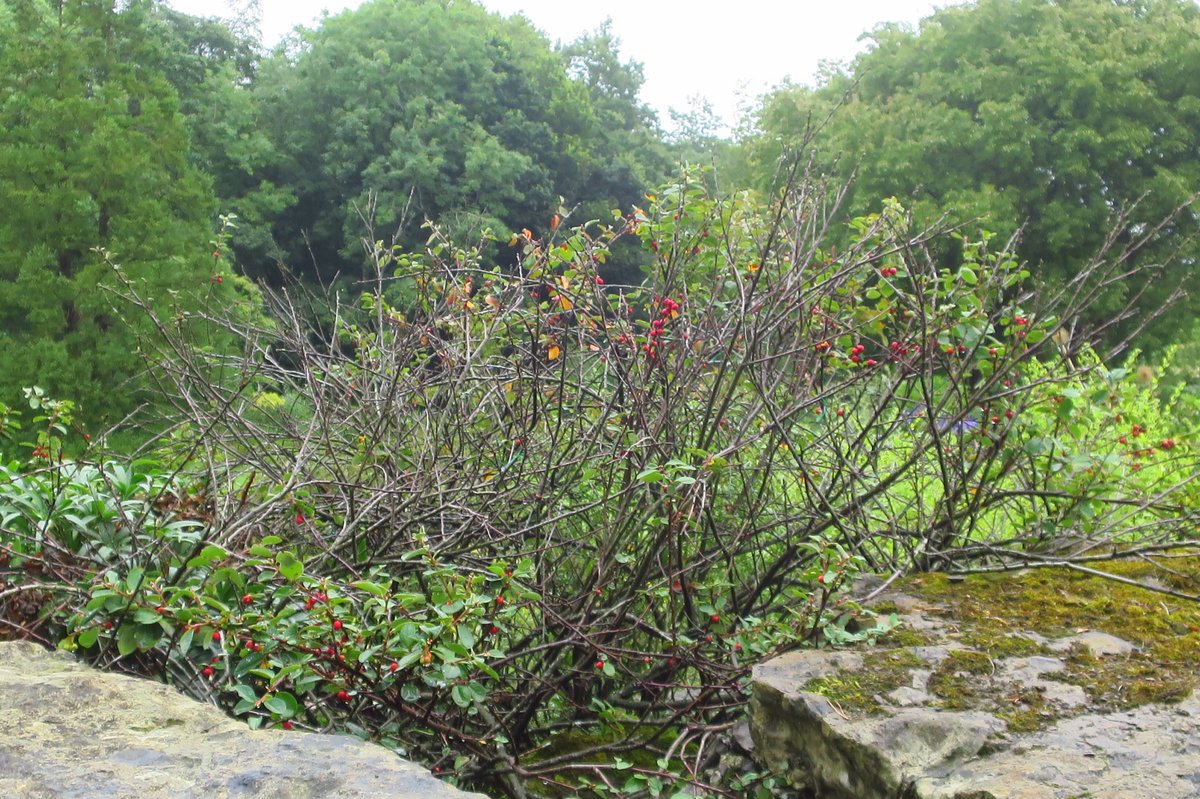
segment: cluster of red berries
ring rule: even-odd
[[[305,610],[312,610],[318,602],[324,602],[328,601],[328,596],[324,593],[315,593],[310,595],[305,604]]]
[[[862,363],[867,366],[873,366],[877,363],[874,359],[868,358],[864,360],[862,357],[866,347],[862,344],[857,344],[851,349],[850,360],[854,363]]]
[[[661,346],[660,338],[665,335],[667,323],[679,315],[680,305],[673,299],[666,297],[661,299],[659,317],[652,322],[649,334],[649,340],[643,347],[643,351],[648,359],[652,360],[656,358]]]
[[[885,267],[880,270],[880,274],[884,277],[891,277],[896,275],[899,270],[895,267]]]

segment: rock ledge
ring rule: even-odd
[[[0,643],[0,700],[6,729],[0,740],[0,796],[22,799],[229,799],[236,796],[259,799],[446,799],[487,798],[457,790],[380,746],[349,737],[274,730],[253,731],[212,706],[187,698],[168,686],[142,679],[96,671],[66,653],[47,651],[34,644],[20,641]]]
[[[912,593],[897,589],[878,598],[876,607],[899,617],[903,627],[880,646],[841,650],[807,650],[790,653],[755,667],[750,712],[755,758],[823,799],[1122,799],[1200,797],[1200,699],[1192,638],[1200,628],[1200,607],[1147,592],[1111,597],[1113,587],[1039,573],[952,584],[928,576],[924,582],[940,586],[934,597],[921,594],[921,580],[913,580]],[[1034,591],[1052,587],[1051,602],[1042,606]],[[1144,632],[1131,642],[1114,633]],[[996,599],[1024,608],[1018,615]]]

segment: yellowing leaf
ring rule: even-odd
[[[556,360],[561,354],[561,350],[559,346],[555,345],[551,345],[549,348],[547,354],[550,361]]]
[[[562,310],[567,311],[571,310],[573,306],[570,300],[564,295],[559,295],[558,298],[559,303]]]

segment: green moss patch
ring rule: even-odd
[[[948,709],[961,710],[979,707],[985,698],[987,682],[978,678],[990,675],[996,666],[987,653],[970,650],[952,650],[933,672],[929,679],[928,690],[939,699],[942,706]]]
[[[1121,710],[1152,702],[1180,701],[1200,684],[1200,603],[1066,568],[1047,568],[1015,573],[971,576],[954,582],[941,574],[920,575],[904,581],[899,588],[943,609],[939,612],[959,631],[959,641],[992,659],[1048,653],[1045,645],[1013,633],[1031,631],[1053,639],[1093,630],[1107,632],[1139,647],[1134,653],[1097,657],[1080,646],[1063,655],[1068,667],[1061,673],[1045,676],[1081,686],[1090,698],[1090,710]],[[1108,562],[1092,567],[1107,573],[1162,585],[1191,594],[1200,594],[1200,552],[1177,552],[1154,557]],[[949,708],[972,707],[981,689],[967,678],[975,672],[948,661],[936,670],[930,687]],[[1044,721],[1055,716],[1034,696],[1010,698],[1009,724],[1026,729],[1036,718]]]
[[[879,697],[911,682],[911,670],[922,666],[922,661],[912,652],[902,648],[879,650],[867,653],[864,657],[862,670],[854,673],[841,672],[811,680],[804,686],[804,690],[824,696],[847,714],[871,714],[880,711]]]

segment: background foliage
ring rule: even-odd
[[[845,70],[830,70],[816,88],[786,87],[765,98],[758,121],[760,131],[747,141],[744,156],[755,184],[770,183],[778,155],[820,125],[819,167],[844,179],[854,174],[844,211],[852,216],[869,210],[880,196],[912,197],[919,218],[964,221],[980,218],[1002,237],[1022,229],[1018,250],[1040,281],[1066,285],[1104,241],[1116,211],[1134,207],[1116,236],[1125,241],[1193,199],[1200,185],[1200,10],[1192,0],[1109,1],[983,0],[938,11],[915,31],[884,25],[869,34],[873,46]],[[1194,202],[1141,253],[1129,278],[1110,288],[1079,322],[1084,331],[1102,331],[1112,344],[1157,314],[1180,283],[1195,289],[1198,214]],[[1181,338],[1198,307],[1193,296],[1157,322],[1144,342],[1155,347]],[[1133,297],[1136,316],[1118,321],[1116,310]],[[941,257],[951,260],[959,256],[953,249]]]

